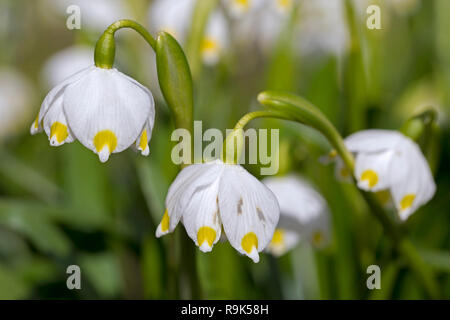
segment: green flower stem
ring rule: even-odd
[[[241,156],[244,145],[244,129],[247,124],[252,120],[258,118],[274,118],[288,120],[292,120],[289,116],[278,112],[272,111],[254,111],[256,112],[251,112],[243,116],[236,124],[233,130],[226,138],[223,145],[222,157],[223,161],[229,164],[237,164]]]
[[[259,102],[270,109],[283,115],[283,117],[309,126],[314,128],[321,132],[335,149],[346,165],[353,173],[354,169],[354,157],[347,149],[342,138],[330,121],[313,105],[302,98],[292,94],[266,91],[258,95]],[[399,226],[392,221],[373,196],[375,195],[359,190],[368,204],[371,212],[379,221],[392,241],[398,252],[403,256],[422,283],[430,297],[435,298],[439,298],[439,292],[431,270],[418,253],[416,249],[402,231]],[[243,123],[249,122],[244,118],[239,121]],[[247,115],[247,119],[253,117]]]
[[[113,67],[115,56],[115,43],[114,36],[116,31],[123,28],[130,28],[134,30],[140,34],[152,48],[156,52],[156,41],[153,37],[143,26],[136,22],[131,20],[123,19],[125,20],[119,20],[110,25],[104,32],[97,42],[94,55],[95,65],[100,68],[110,69]]]
[[[280,112],[287,116],[289,116],[291,120],[313,127],[322,133],[328,140],[341,157],[348,169],[353,172],[354,166],[354,159],[351,153],[346,148],[343,139],[330,121],[324,116],[322,112],[312,104],[306,100],[298,96],[287,93],[282,93],[271,91],[267,91],[259,94],[258,99],[259,102],[271,110]]]

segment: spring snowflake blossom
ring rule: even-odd
[[[38,116],[32,125],[30,130],[32,135],[43,129],[49,138],[51,146],[57,146],[72,142],[77,139],[86,147],[90,149],[98,155],[101,162],[106,162],[111,153],[118,153],[132,146],[144,155],[149,155],[148,143],[150,139],[154,123],[155,111],[154,102],[151,92],[138,82],[115,69],[105,69],[94,66],[89,66],[68,78],[51,90],[44,99]]]
[[[430,168],[418,145],[413,141],[399,132],[387,130],[379,130],[374,129],[361,131],[351,135],[345,139],[346,146],[355,156],[355,164],[354,175],[360,188],[367,191],[378,192],[388,189],[401,219],[405,220],[422,205],[428,202],[434,195],[436,187]]]
[[[156,231],[156,236],[159,237],[173,231],[180,220],[184,225],[189,236],[203,252],[210,252],[213,246],[221,237],[222,226],[227,238],[232,246],[239,252],[248,256],[255,262],[259,261],[259,252],[263,251],[270,242],[279,218],[279,207],[275,196],[268,188],[239,165],[225,163],[219,160],[207,163],[190,165],[181,171],[169,189],[166,201],[166,211]]]
[[[266,250],[279,257],[290,250],[302,240],[306,240],[315,247],[321,248],[327,245],[330,240],[330,221],[328,208],[325,201],[321,195],[316,191],[305,181],[299,177],[294,175],[290,175],[283,177],[272,177],[264,179],[263,182],[275,195],[279,203],[280,209],[280,219],[271,242]]]

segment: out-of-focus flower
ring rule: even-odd
[[[181,171],[169,189],[166,201],[166,211],[161,222],[157,228],[156,235],[158,237],[173,231],[181,219],[188,234],[202,252],[210,252],[214,244],[221,238],[222,225],[228,240],[237,251],[248,256],[255,262],[259,261],[258,253],[265,249],[271,240],[279,218],[279,208],[278,203],[274,195],[268,188],[239,165],[226,164],[219,160],[207,163],[190,165]]]
[[[321,195],[316,191],[306,182],[298,176],[290,175],[283,177],[271,177],[263,180],[264,184],[274,193],[279,203],[280,209],[280,219],[271,242],[267,248],[269,252],[277,256],[284,254],[295,246],[302,239],[307,241],[316,247],[324,247],[330,242],[330,222],[328,209],[325,201]]]
[[[195,0],[156,0],[150,8],[149,13],[150,24],[155,31],[165,31],[169,33],[177,39],[181,43],[185,43],[192,22],[193,12],[195,4]],[[225,17],[220,10],[215,10],[211,15],[206,26],[204,38],[201,45],[201,52],[204,64],[213,65],[217,63],[221,55],[228,46],[228,25]]]
[[[107,161],[111,153],[119,153],[132,145],[144,155],[149,155],[148,143],[151,137],[155,113],[154,102],[151,92],[138,82],[115,69],[104,69],[93,66],[89,66],[68,78],[51,90],[43,101],[40,112],[30,129],[32,134],[39,132],[43,128],[48,136],[52,147],[72,142],[77,139],[86,147],[97,153],[101,162]]]
[[[69,76],[93,64],[93,53],[92,48],[81,46],[73,46],[64,49],[51,56],[46,62],[43,68],[42,74],[45,81],[50,87],[53,87],[60,83]]]
[[[224,5],[227,9],[232,17],[239,18],[246,14],[252,13],[256,10],[260,8],[265,5],[265,0],[224,0],[223,3]]]
[[[349,34],[345,19],[344,10],[344,5],[342,0],[313,0],[315,1],[302,0],[300,6],[300,13],[298,19],[298,32],[296,37],[300,52],[306,54],[329,53],[339,55],[343,53],[347,48],[349,44]]]
[[[31,85],[27,79],[19,72],[11,68],[2,67],[0,70],[0,140],[8,136],[15,134],[29,119],[32,112],[31,104],[33,96],[33,90]]]
[[[355,154],[355,166],[354,175],[357,180],[359,188],[368,191],[377,192],[385,190],[389,190],[400,218],[405,220],[422,205],[428,202],[434,195],[436,188],[431,171],[426,160],[417,144],[409,138],[398,132],[387,130],[364,130],[351,135],[344,140],[348,150]]]

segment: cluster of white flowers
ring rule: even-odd
[[[259,252],[266,250],[277,256],[285,253],[303,239],[318,247],[324,247],[330,240],[330,217],[325,200],[307,183],[297,176],[265,178],[263,184],[238,164],[229,164],[216,160],[211,162],[187,166],[179,174],[169,189],[166,201],[166,210],[156,232],[157,237],[172,232],[181,220],[189,236],[204,253],[210,251],[220,238],[226,237],[237,251],[248,256],[255,262],[259,262]],[[155,110],[153,96],[149,90],[138,82],[115,69],[107,69],[89,65],[92,59],[84,49],[70,48],[50,60],[45,67],[44,75],[54,87],[44,99],[39,114],[30,129],[32,134],[44,130],[52,146],[57,146],[77,140],[97,154],[101,162],[107,161],[110,154],[120,152],[131,146],[145,155],[149,154],[149,142],[154,124]],[[430,169],[418,146],[410,139],[400,133],[386,130],[366,130],[354,134],[345,139],[345,145],[355,156],[355,169],[353,173],[361,189],[375,192],[389,189],[401,219],[406,219],[420,206],[431,199],[436,189]],[[190,22],[195,0],[155,0],[151,9],[151,20],[158,28],[170,32],[181,41],[185,41],[187,27]],[[269,8],[270,15],[286,15],[292,7],[294,0],[228,0],[223,2],[233,19],[240,19],[245,15],[261,14],[264,8]],[[205,63],[217,63],[222,48],[226,47],[227,23],[224,14],[218,9],[210,17],[202,49]],[[16,117],[4,115],[4,110],[20,110],[20,107],[10,108],[2,107],[9,104],[8,95],[15,95],[13,90],[3,90],[2,75],[0,71],[0,120]],[[352,173],[347,170],[335,151],[330,153],[329,158],[336,162],[339,175],[351,178]],[[266,16],[267,25],[263,28],[269,36],[273,21]],[[66,68],[68,57],[76,57],[70,68]],[[7,83],[11,84],[12,77],[8,76]],[[316,0],[316,5],[325,5],[320,1]],[[62,81],[67,74],[73,74]]]

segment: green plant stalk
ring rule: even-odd
[[[312,104],[306,100],[298,96],[288,93],[281,93],[273,91],[266,91],[258,94],[258,101],[272,111],[276,111],[290,117],[290,120],[298,122],[312,127],[319,131],[324,135],[339,154],[349,170],[353,171],[354,167],[354,159],[351,153],[346,148],[343,139],[330,121]]]
[[[354,157],[347,149],[342,138],[335,128],[323,114],[314,105],[300,97],[292,94],[267,91],[259,94],[258,98],[259,102],[270,109],[281,113],[300,123],[310,126],[318,130],[326,137],[342,159],[349,170],[354,171]],[[411,268],[421,281],[429,296],[435,298],[439,298],[439,292],[431,270],[418,253],[414,246],[400,229],[386,214],[372,194],[359,190],[368,204],[372,213],[382,225],[393,242],[398,251],[407,261]]]
[[[138,32],[151,47],[156,52],[156,41],[150,33],[141,25],[134,21],[125,19],[123,20],[119,20],[113,23],[107,28],[99,39],[96,44],[95,49],[94,57],[95,65],[100,68],[110,69],[113,67],[115,56],[115,43],[114,36],[116,31],[123,28],[130,28]]]

